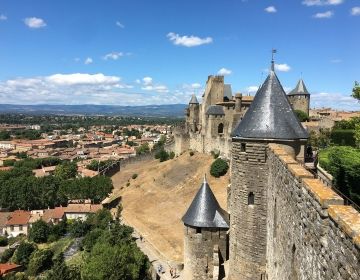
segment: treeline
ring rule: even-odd
[[[56,280],[89,280],[108,279],[119,280],[123,279],[134,280],[150,280],[151,278],[149,273],[150,263],[147,257],[140,251],[131,235],[133,231],[130,227],[120,224],[119,219],[121,210],[119,209],[117,217],[114,221],[109,210],[103,209],[92,215],[84,222],[80,220],[69,222],[65,221],[58,225],[54,226],[48,225],[42,221],[36,222],[30,231],[29,237],[29,241],[23,240],[16,249],[9,249],[4,252],[1,258],[1,263],[10,262],[22,265],[25,271],[18,273],[11,273],[3,278],[7,280],[18,279],[26,280],[37,278],[35,279]],[[81,261],[69,266],[65,261],[63,253],[66,248],[58,253],[57,243],[38,246],[38,243],[42,243],[49,242],[49,234],[54,231],[54,227],[57,227],[56,232],[63,236],[67,235],[73,238],[82,238],[80,246],[82,256]],[[62,242],[61,238],[58,242]]]
[[[12,170],[6,171],[0,171],[0,207],[7,208],[12,211],[18,209],[30,210],[37,209],[51,208],[61,205],[66,206],[68,199],[90,199],[97,203],[101,202],[113,189],[112,181],[109,177],[103,176],[76,178],[76,164],[64,161],[60,163],[52,158],[39,160],[27,159],[17,162]],[[58,163],[54,175],[36,178],[31,169],[40,168],[42,164],[47,165],[52,165]]]
[[[41,125],[41,130],[45,132],[49,132],[54,129],[59,129],[63,130],[72,129],[77,129],[81,127],[89,128],[90,126],[99,125],[125,126],[130,125],[176,125],[183,122],[183,118],[161,117],[135,117],[113,116],[72,116],[50,115],[40,115],[12,114],[0,114],[0,123],[13,124],[28,125],[37,124]]]

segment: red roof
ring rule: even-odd
[[[20,265],[19,265],[11,263],[3,263],[5,264],[0,264],[0,275],[3,275],[8,273],[22,266]]]
[[[100,204],[68,204],[68,205],[65,210],[66,213],[95,213],[99,210],[102,209],[102,205]]]
[[[54,209],[46,209],[42,218],[45,222],[50,222],[51,219],[62,219],[64,215],[65,209],[65,207],[61,207],[63,206],[59,207],[55,207]]]
[[[31,216],[31,212],[27,211],[19,210],[15,210],[17,211],[12,212],[9,219],[6,223],[6,225],[23,225],[28,224],[29,220]]]

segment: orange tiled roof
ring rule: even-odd
[[[103,208],[101,204],[68,204],[68,205],[65,210],[65,213],[94,213]]]
[[[21,267],[21,265],[19,265],[11,263],[4,263],[0,264],[0,275],[6,274],[12,271],[17,268]]]
[[[28,224],[29,221],[31,216],[31,211],[17,210],[13,212],[12,212],[10,216],[10,217],[6,223],[6,225],[21,225]]]
[[[45,222],[49,222],[52,219],[59,219],[63,218],[65,210],[65,207],[59,206],[61,207],[56,207],[53,209],[46,209],[42,218]]]

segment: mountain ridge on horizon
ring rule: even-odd
[[[70,115],[78,114],[83,115],[102,115],[113,116],[117,115],[130,116],[163,117],[183,117],[186,104],[146,105],[137,106],[131,105],[107,105],[85,104],[70,105],[66,104],[38,104],[34,105],[18,104],[0,104],[0,114],[9,113],[36,114]]]

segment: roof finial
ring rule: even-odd
[[[271,67],[271,71],[275,71],[275,65],[274,58],[274,54],[278,52],[277,51],[276,49],[272,49],[272,54]]]

